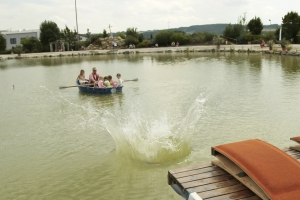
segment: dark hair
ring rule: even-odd
[[[110,76],[109,74],[107,78],[109,79],[107,80],[109,80],[113,79],[112,78],[111,74]]]
[[[120,72],[119,74],[118,72],[116,76],[121,76]]]
[[[109,78],[105,76],[103,79],[107,79]]]

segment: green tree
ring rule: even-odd
[[[6,40],[2,34],[0,34],[0,51],[5,51],[6,47]]]
[[[153,39],[153,36],[151,32],[150,39],[150,40]]]
[[[29,53],[36,52],[40,52],[44,49],[43,48],[40,41],[37,39],[33,37],[27,37],[29,38],[25,38],[21,40],[22,47],[25,52],[31,52]]]
[[[136,38],[140,37],[139,36],[138,31],[137,33],[137,28],[131,27],[133,28],[127,28],[126,33],[126,38],[128,36],[132,36]]]
[[[294,43],[300,43],[300,42],[297,37],[297,34],[300,30],[300,18],[297,12],[288,12],[282,19],[282,38],[285,38],[292,41]]]
[[[60,31],[56,23],[51,21],[46,21],[46,20],[40,24],[40,40],[44,51],[50,51],[50,42],[53,42],[59,39],[60,37]]]
[[[263,25],[260,18],[258,18],[260,17],[256,18],[256,15],[255,18],[251,19],[247,25],[247,27],[252,34],[255,35],[260,35],[262,30],[263,30]]]
[[[241,43],[245,41],[242,40],[244,39],[243,36],[245,32],[246,22],[246,13],[244,13],[244,16],[240,16],[239,15],[237,24],[232,25],[232,24],[227,25],[223,32],[223,36],[227,39],[231,40],[235,42],[239,42],[238,41]]]
[[[126,37],[123,33],[119,32],[118,31],[117,36],[118,36],[122,38],[123,39],[127,38]]]
[[[173,31],[163,30],[158,32],[157,32],[155,36],[155,41],[158,45],[159,43],[159,46],[166,46],[171,44],[171,37],[173,33]]]
[[[139,34],[138,37],[139,42],[141,42],[145,39],[144,38],[143,34]]]
[[[102,36],[103,38],[108,37],[108,35],[106,29],[104,29],[103,32]]]
[[[138,38],[134,37],[130,35],[128,36],[126,36],[125,43],[127,45],[128,45],[132,44],[137,45],[139,42]]]
[[[75,49],[75,45],[78,39],[77,36],[77,32],[74,28],[74,31],[70,30],[67,26],[66,24],[65,29],[62,29],[60,33],[61,37],[64,41],[68,42],[70,46],[70,48]]]
[[[171,41],[177,43],[178,41],[180,45],[184,45],[189,43],[190,41],[190,37],[184,33],[182,32],[175,32],[171,35],[170,40]]]

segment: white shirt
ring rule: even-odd
[[[123,86],[122,83],[124,82],[121,78],[119,79],[118,79],[116,83],[116,87]]]

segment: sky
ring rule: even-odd
[[[282,19],[287,13],[292,11],[296,12],[296,8],[300,8],[300,1],[292,0],[288,2],[280,0],[220,0],[216,1],[202,0],[183,0],[177,1],[161,0],[61,0],[0,0],[0,30],[39,29],[40,24],[45,20],[55,22],[61,30],[67,26],[72,29],[76,28],[75,1],[77,5],[78,28],[80,33],[86,33],[88,28],[91,33],[102,33],[104,28],[109,32],[108,26],[111,25],[111,32],[125,31],[130,27],[135,27],[139,31],[184,27],[196,25],[227,23],[236,23],[239,16],[243,16],[246,12],[247,22],[255,17],[259,17],[264,25],[269,25],[271,19],[271,24],[280,24]]]

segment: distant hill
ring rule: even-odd
[[[187,27],[172,28],[168,29],[155,30],[139,31],[144,37],[144,38],[149,39],[151,34],[152,34],[153,38],[157,32],[164,30],[169,30],[180,31],[190,34],[197,32],[206,32],[213,33],[219,35],[221,35],[228,24],[208,24],[206,25],[195,25]],[[279,25],[277,24],[274,24],[270,25],[264,25],[263,27],[263,31],[261,32],[275,31],[278,26],[279,28]],[[113,33],[113,36],[116,36],[117,34],[118,33]],[[124,34],[125,34],[125,31],[120,32]]]

